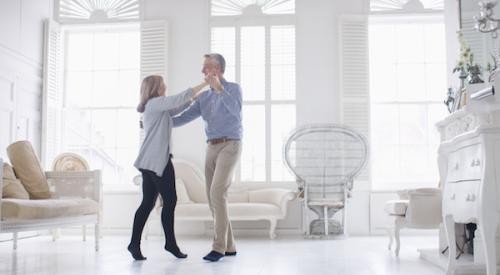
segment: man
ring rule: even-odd
[[[174,127],[181,126],[201,116],[205,123],[205,130],[207,138],[207,146],[205,164],[206,190],[210,209],[214,218],[214,226],[215,230],[212,251],[202,259],[214,262],[225,256],[236,256],[236,250],[230,222],[228,218],[227,205],[227,191],[230,185],[235,166],[241,154],[242,122],[242,98],[241,87],[237,84],[226,81],[223,76],[225,69],[225,60],[219,53],[205,54],[202,71],[210,85],[210,89],[204,93],[184,112],[179,116],[173,118]]]

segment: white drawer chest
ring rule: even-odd
[[[475,107],[459,110],[437,124],[441,139],[438,158],[440,177],[443,189],[443,200],[442,205],[443,221],[449,246],[447,274],[454,274],[457,266],[456,255],[455,223],[476,223],[478,232],[482,237],[482,244],[486,265],[486,274],[495,275],[497,270],[496,255],[496,234],[499,221],[500,205],[497,201],[500,197],[500,110],[490,111]]]

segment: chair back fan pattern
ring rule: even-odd
[[[359,133],[349,127],[333,124],[313,124],[299,127],[292,131],[285,143],[283,151],[285,164],[295,176],[304,200],[305,211],[306,231],[307,235],[345,234],[345,208],[347,200],[353,187],[353,180],[360,172],[366,163],[368,155],[368,146],[364,137]],[[342,223],[333,219],[333,215],[344,208]],[[318,218],[309,223],[308,209],[318,214]]]

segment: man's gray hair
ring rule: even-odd
[[[211,53],[209,54],[205,54],[204,56],[205,58],[209,58],[217,62],[220,66],[221,72],[224,73],[225,71],[226,63],[224,58],[221,54],[215,53]]]

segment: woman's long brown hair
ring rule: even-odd
[[[141,113],[145,112],[145,106],[149,99],[160,96],[159,93],[160,87],[163,82],[163,78],[161,76],[157,75],[152,75],[147,77],[142,81],[140,93],[140,102],[138,106],[137,107],[137,111]]]

